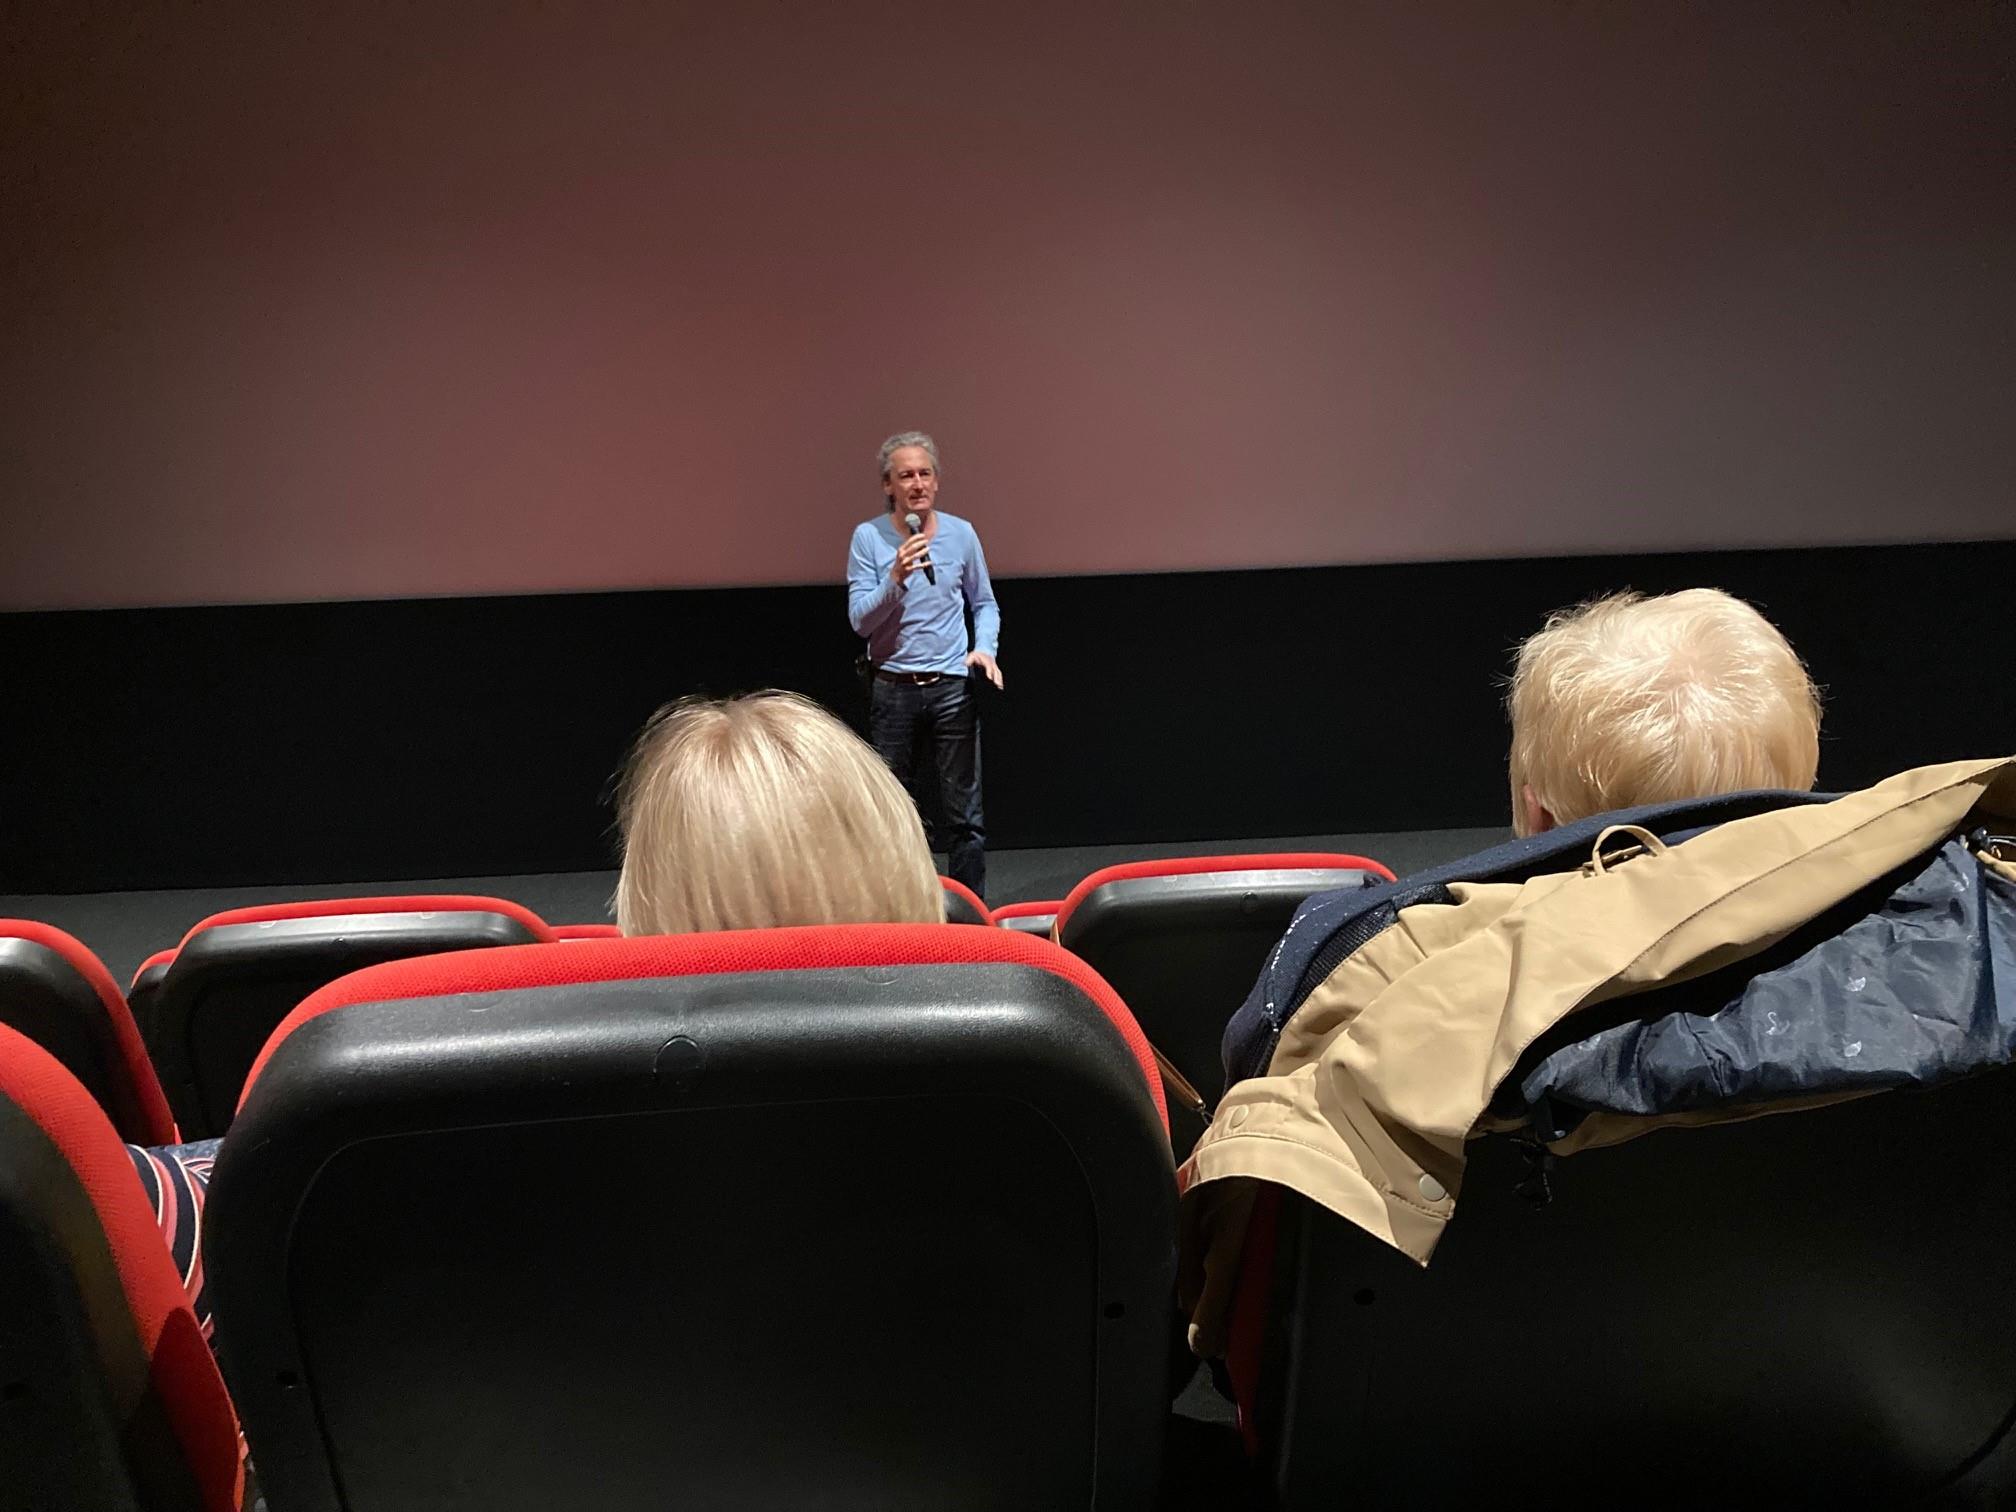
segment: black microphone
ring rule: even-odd
[[[935,587],[936,580],[935,568],[928,556],[928,546],[926,553],[919,563],[927,578],[928,583]],[[905,524],[913,536],[921,532],[922,524],[920,516],[913,511],[905,515]]]

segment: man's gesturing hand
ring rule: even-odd
[[[997,690],[1005,687],[1000,668],[992,655],[979,651],[973,651],[966,657],[966,664],[969,668],[978,667]]]
[[[919,567],[919,563],[929,550],[929,538],[922,533],[907,538],[901,545],[891,567],[890,577],[893,582],[901,584]]]

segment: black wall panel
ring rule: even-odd
[[[72,891],[587,869],[611,864],[607,789],[630,735],[657,704],[684,692],[791,686],[861,718],[839,586],[0,615],[0,651],[9,678],[0,755],[0,891]],[[1498,561],[1002,581],[1004,694],[989,714],[984,763],[991,837],[997,847],[1217,838],[1496,824],[1506,817],[1501,681],[1513,647],[1551,609],[1619,586],[1654,591],[1711,583],[1754,600],[1786,631],[1827,691],[1821,784],[1849,788],[1917,763],[2016,749],[2016,636],[2010,609],[2016,542]]]

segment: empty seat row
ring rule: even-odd
[[[324,984],[371,965],[433,953],[563,940],[593,952],[614,929],[607,925],[551,928],[522,907],[501,899],[449,896],[339,900],[232,910],[193,927],[176,948],[149,959],[134,978],[138,1025],[114,983],[88,950],[59,931],[27,924],[11,927],[0,944],[1,1019],[49,1048],[110,1118],[117,1136],[141,1144],[167,1144],[177,1136],[201,1139],[230,1126],[243,1091],[290,1012]],[[1216,1096],[1215,1032],[1296,904],[1311,891],[1362,884],[1385,869],[1353,856],[1267,856],[1145,863],[1095,873],[1056,906],[1006,910],[1011,938],[1016,917],[1048,914],[1047,928],[1139,1000],[1162,1050],[1169,1085],[1188,1091],[1192,1080]],[[996,923],[979,901],[948,883],[948,917]],[[1186,1153],[1203,1123],[1194,1101],[1178,1111],[1174,1153]],[[990,949],[977,933],[968,949]]]
[[[191,929],[180,944],[145,961],[125,995],[90,949],[60,929],[26,920],[0,920],[0,1021],[42,1045],[87,1089],[124,1140],[149,1146],[214,1136],[228,1126],[248,1067],[281,1017],[317,987],[366,964],[431,952],[564,938],[599,937],[602,925],[552,930],[523,907],[508,900],[462,896],[330,900],[258,906],[214,915]]]
[[[1166,861],[1086,880],[1053,924],[1085,957],[1004,930],[859,927],[497,949],[379,965],[322,989],[289,1014],[258,1058],[212,1193],[209,1263],[229,1376],[279,1511],[404,1498],[417,1486],[467,1487],[483,1506],[563,1505],[590,1454],[606,1506],[646,1505],[674,1477],[695,1505],[793,1504],[839,1484],[875,1505],[1143,1505],[1155,1458],[1158,1347],[1119,1326],[1167,1304],[1171,1159],[1152,1050],[1111,982],[1134,969],[1140,1001],[1206,1001],[1191,938],[1272,907],[1268,873],[1293,900],[1366,873],[1358,858],[1228,857],[1207,873]],[[1902,1504],[1997,1505],[2016,1480],[2016,1315],[1999,1280],[2016,1228],[2016,1186],[2004,1170],[2016,1110],[2006,1070],[1950,1087],[1590,1150],[1539,1182],[1532,1148],[1502,1135],[1476,1140],[1464,1182],[1465,1214],[1428,1271],[1297,1196],[1265,1195],[1234,1309],[1233,1368],[1275,1505],[1507,1502],[1701,1504],[1723,1490]],[[23,1242],[0,1253],[10,1295],[47,1295],[4,1267],[60,1260],[61,1246]],[[1711,1448],[1648,1486],[1638,1472],[1676,1433]],[[1155,1212],[1113,1208],[1123,1180],[1160,1194]],[[46,1340],[26,1352],[58,1384],[63,1366]],[[48,1386],[51,1403],[96,1401],[74,1382]],[[46,1184],[0,1198],[34,1213]],[[66,1473],[24,1446],[34,1476]],[[56,1220],[0,1218],[32,1236]],[[540,1444],[507,1431],[537,1415]],[[644,1202],[627,1172],[654,1172]]]
[[[210,916],[142,964],[125,999],[90,952],[64,934],[28,924],[0,947],[0,968],[24,979],[0,1004],[0,1016],[50,1048],[98,1096],[124,1137],[143,1144],[214,1137],[230,1126],[249,1068],[288,1010],[327,981],[377,962],[472,948],[614,936],[607,924],[552,927],[514,901],[472,894],[317,900],[241,907]],[[1346,855],[1292,854],[1195,858],[1133,863],[1093,872],[1058,904],[1008,905],[998,916],[960,883],[943,878],[948,920],[1051,935],[1107,975],[1146,1024],[1181,1103],[1176,1122],[1177,1153],[1185,1153],[1201,1130],[1206,1104],[1222,1090],[1215,1052],[1218,1030],[1297,904],[1310,893],[1391,876],[1378,862]]]
[[[1110,987],[1066,951],[1001,930],[851,926],[485,949],[378,964],[319,990],[291,1012],[259,1056],[211,1185],[205,1257],[224,1367],[271,1510],[454,1502],[504,1511],[577,1505],[587,1485],[597,1507],[697,1506],[1147,1507],[1157,1481],[1174,1268],[1175,1180],[1159,1083],[1144,1037]],[[229,1410],[131,1176],[116,1134],[75,1079],[24,1037],[0,1030],[0,1317],[33,1337],[8,1355],[9,1403],[0,1420],[7,1506],[221,1510],[235,1468]]]

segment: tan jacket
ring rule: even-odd
[[[1210,1186],[1242,1178],[1290,1187],[1426,1265],[1456,1205],[1469,1137],[1487,1131],[1485,1110],[1527,1046],[1569,1013],[1727,966],[1765,949],[1826,908],[1936,845],[1971,815],[2016,815],[2016,757],[1921,768],[1828,803],[1795,807],[1729,822],[1669,851],[1656,845],[1626,859],[1513,884],[1452,884],[1453,905],[1417,905],[1338,966],[1286,1024],[1266,1075],[1231,1087],[1179,1178],[1185,1205],[1186,1268],[1212,1314],[1237,1256],[1240,1196]],[[1557,1152],[1616,1142],[1663,1123],[1713,1121],[1699,1113],[1663,1120],[1591,1116]],[[1217,1334],[1212,1318],[1201,1316],[1203,1349]],[[1196,1274],[1209,1250],[1209,1281]]]

